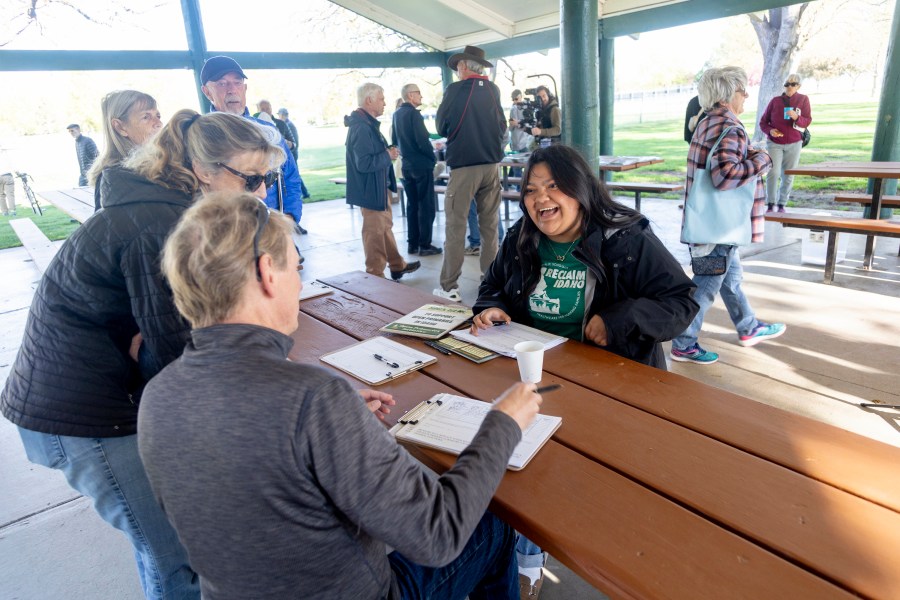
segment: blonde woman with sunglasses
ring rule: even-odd
[[[249,192],[260,199],[266,196],[266,187],[285,154],[263,127],[229,113],[200,114],[182,109],[157,135],[123,163],[103,170],[100,193],[104,209],[92,215],[61,247],[40,282],[32,303],[22,344],[0,399],[0,412],[18,427],[29,461],[62,471],[72,488],[92,499],[96,512],[132,542],[145,597],[156,599],[200,599],[198,577],[188,563],[186,553],[154,497],[138,454],[136,433],[139,402],[145,383],[181,354],[189,337],[189,325],[179,315],[160,269],[160,253],[168,235],[199,194],[218,191]]]

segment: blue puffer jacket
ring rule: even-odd
[[[191,195],[161,187],[121,167],[111,167],[103,171],[102,184],[103,209],[95,213],[69,237],[51,262],[33,297],[22,343],[0,399],[0,411],[8,420],[24,428],[50,434],[84,437],[117,437],[136,433],[138,405],[145,382],[181,354],[191,332],[186,321],[178,313],[160,268],[159,256],[167,236],[192,201]],[[139,330],[143,337],[139,366],[128,356],[130,341]]]
[[[348,129],[346,141],[346,156],[347,196],[346,200],[348,204],[372,210],[386,210],[387,198],[386,190],[397,191],[396,182],[391,159],[387,151],[388,145],[380,130],[380,122],[362,109],[358,109],[343,119]]]

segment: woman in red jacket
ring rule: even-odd
[[[785,212],[784,207],[789,197],[793,181],[793,176],[784,174],[786,170],[794,168],[798,165],[802,144],[802,131],[812,122],[809,98],[805,95],[799,93],[801,82],[798,74],[790,74],[784,84],[784,93],[770,101],[759,122],[760,127],[766,134],[769,142],[767,149],[774,165],[768,175],[766,184],[767,198],[767,212],[773,212],[777,202],[777,212]],[[779,177],[781,181],[780,190],[778,185]]]

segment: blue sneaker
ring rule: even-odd
[[[698,342],[693,345],[685,349],[678,349],[673,346],[670,353],[673,360],[680,362],[689,362],[699,364],[711,364],[717,362],[719,355],[716,353],[707,351],[700,347]]]
[[[765,340],[775,338],[781,336],[786,330],[786,325],[779,323],[768,324],[758,320],[758,325],[747,335],[739,335],[739,345],[747,347],[753,346]]]

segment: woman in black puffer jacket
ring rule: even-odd
[[[232,114],[216,113],[201,116],[190,110],[179,111],[159,134],[124,164],[103,171],[101,192],[103,209],[94,214],[65,242],[46,271],[32,301],[22,344],[0,399],[0,412],[18,427],[29,461],[62,471],[73,488],[92,499],[99,516],[125,533],[133,545],[146,598],[199,598],[199,583],[175,534],[153,496],[138,455],[136,429],[139,398],[146,382],[181,353],[189,336],[189,326],[178,313],[160,270],[159,256],[167,236],[198,192],[248,190],[265,198],[266,184],[275,181],[271,173],[284,159],[282,151],[264,128]]]

